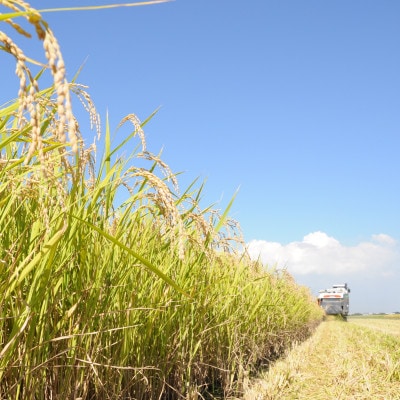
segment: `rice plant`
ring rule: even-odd
[[[0,0],[0,5],[8,11],[0,14],[0,22],[13,28],[14,36],[0,31],[0,50],[15,61],[15,72],[20,82],[16,98],[0,108],[0,397],[7,399],[108,399],[205,398],[219,394],[224,397],[240,393],[247,376],[275,358],[293,341],[305,338],[322,318],[321,312],[307,290],[297,285],[287,273],[267,269],[247,256],[238,224],[229,218],[229,207],[222,212],[211,207],[201,208],[202,185],[179,189],[177,177],[158,155],[147,149],[144,127],[150,118],[142,122],[133,113],[124,118],[116,129],[131,125],[131,134],[119,143],[112,142],[111,127],[106,119],[104,137],[104,154],[98,155],[94,146],[85,144],[72,108],[73,95],[82,100],[92,122],[100,129],[99,116],[85,86],[66,80],[65,65],[57,40],[40,12],[21,0]],[[31,59],[16,42],[20,35],[42,41],[45,61]],[[135,150],[125,159],[117,155],[128,145]],[[48,75],[53,83],[44,89],[39,85]]]

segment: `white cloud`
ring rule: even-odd
[[[312,293],[316,295],[319,289],[325,288],[337,283],[349,283],[351,290],[350,308],[352,313],[357,312],[389,312],[400,311],[400,243],[388,235],[384,234],[373,235],[369,240],[363,241],[353,246],[347,246],[323,232],[314,232],[307,235],[300,241],[295,241],[285,245],[277,242],[270,242],[262,240],[253,240],[247,244],[248,250],[253,259],[259,258],[264,264],[281,268],[286,268],[294,277],[298,283],[309,287]]]
[[[287,268],[289,272],[296,275],[319,274],[338,275],[367,272],[374,275],[386,276],[392,274],[398,267],[400,263],[400,245],[396,240],[385,234],[373,235],[369,241],[362,242],[355,246],[345,246],[337,240],[323,232],[318,231],[306,235],[302,240],[283,245],[279,243],[260,240],[253,240],[247,244],[249,253],[253,259],[259,258],[266,265]]]
[[[382,234],[378,234],[376,235],[372,235],[372,240],[379,243],[391,245],[396,245],[396,240],[389,236],[390,235]]]

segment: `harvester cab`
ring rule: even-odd
[[[345,320],[349,312],[349,298],[350,288],[348,288],[347,283],[334,285],[333,284],[332,288],[320,290],[318,297],[318,303],[325,311],[326,315],[341,315]]]

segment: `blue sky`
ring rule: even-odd
[[[181,187],[186,187],[195,179],[206,180],[204,206],[216,202],[216,208],[224,209],[235,192],[239,190],[230,215],[241,224],[245,239],[254,258],[260,254],[267,264],[285,266],[301,284],[309,286],[313,292],[336,283],[347,282],[352,289],[351,312],[385,312],[400,311],[400,188],[399,184],[400,160],[400,23],[400,3],[396,1],[342,0],[331,2],[316,0],[248,0],[177,0],[166,4],[99,11],[48,14],[44,15],[59,40],[70,78],[85,63],[78,82],[86,84],[104,123],[107,110],[114,128],[125,115],[134,112],[142,121],[160,106],[160,111],[145,128],[149,149],[156,153],[163,148],[163,158],[175,172],[184,172],[180,177]],[[5,101],[3,95],[18,92],[1,74],[0,85],[5,88],[0,103]],[[55,7],[54,0],[31,1],[38,8]],[[83,5],[82,1],[57,0],[57,6]],[[113,1],[88,1],[83,4],[109,4]],[[90,144],[95,133],[87,131],[85,137]]]

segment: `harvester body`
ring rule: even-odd
[[[319,292],[318,299],[318,303],[325,311],[326,315],[340,315],[346,318],[349,312],[349,296],[350,290],[347,285],[347,283],[343,284],[333,285],[332,288],[321,290]]]

